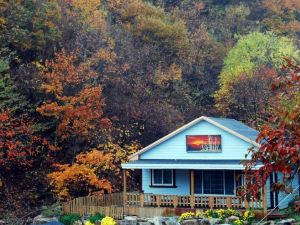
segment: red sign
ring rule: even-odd
[[[191,151],[208,152],[221,152],[221,135],[190,135],[186,136],[186,141],[187,151]]]

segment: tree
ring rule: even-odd
[[[104,154],[100,151],[96,149],[92,149],[91,151],[84,153],[78,154],[76,157],[76,161],[71,165],[67,164],[61,165],[57,165],[58,170],[47,175],[50,180],[50,184],[54,187],[53,192],[61,199],[66,199],[94,194],[101,194],[109,192],[109,194],[112,190],[112,186],[108,178],[104,178],[103,173],[108,170],[114,170],[115,166],[112,160],[112,154]]]
[[[41,75],[44,82],[41,87],[48,96],[48,100],[46,101],[36,110],[42,114],[42,115],[55,118],[57,121],[56,134],[60,141],[70,140],[74,144],[73,148],[78,148],[77,144],[88,139],[92,131],[96,129],[103,129],[108,128],[111,124],[109,120],[103,116],[104,99],[101,95],[102,90],[100,86],[94,83],[94,81],[98,75],[91,67],[93,62],[92,58],[86,62],[76,63],[77,59],[76,53],[67,54],[67,53],[63,51],[59,53],[56,53],[54,59],[46,62],[46,69]]]
[[[273,189],[281,191],[292,192],[291,180],[298,175],[300,166],[300,125],[300,94],[299,90],[300,84],[300,66],[292,63],[289,59],[284,69],[284,74],[277,79],[273,86],[273,92],[276,97],[274,101],[274,111],[268,122],[263,125],[256,141],[262,145],[257,150],[253,148],[248,151],[251,156],[251,160],[246,161],[246,190],[255,196],[259,196],[259,190],[265,185],[268,178],[272,173],[282,173],[284,179],[273,185]],[[262,164],[262,165],[258,170],[252,169],[256,166]]]
[[[12,116],[7,110],[3,112],[0,112],[0,197],[5,201],[1,201],[0,206],[0,215],[7,210],[14,210],[16,215],[23,213],[29,208],[37,205],[37,201],[42,196],[34,191],[38,189],[44,192],[47,188],[45,178],[44,180],[45,175],[40,169],[47,170],[51,161],[51,156],[57,149],[44,138],[34,133],[32,128],[33,124],[30,121]]]
[[[236,109],[242,106],[240,104],[232,93],[234,93],[233,87],[237,87],[242,77],[255,78],[254,74],[256,70],[263,66],[273,69],[278,71],[284,62],[284,57],[289,57],[294,60],[299,59],[299,53],[291,40],[284,37],[278,37],[271,33],[264,34],[255,32],[241,38],[233,49],[230,50],[224,62],[224,66],[219,79],[220,85],[220,89],[215,94],[216,108],[225,115],[230,115],[230,107],[235,106]],[[240,115],[235,115],[238,120]],[[265,80],[267,78],[263,77],[261,81]],[[261,75],[265,77],[265,73]]]
[[[300,5],[299,1],[291,0],[264,0],[262,5],[266,11],[265,15],[262,22],[266,27],[269,30],[279,34],[284,34],[293,38],[297,41],[299,37],[300,25],[300,21],[298,15],[297,15],[300,9]]]

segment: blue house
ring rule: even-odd
[[[220,207],[241,209],[249,207],[263,209],[278,207],[285,208],[288,204],[299,192],[289,195],[284,194],[271,191],[270,185],[274,182],[281,178],[281,174],[273,174],[269,179],[265,187],[262,191],[263,199],[247,201],[243,196],[239,196],[237,192],[238,187],[242,186],[245,182],[244,173],[244,167],[241,161],[245,160],[245,155],[250,147],[258,148],[260,145],[255,142],[258,132],[246,125],[238,121],[233,119],[206,117],[203,116],[185,125],[153,143],[134,154],[130,157],[130,161],[122,165],[123,170],[134,169],[142,170],[142,193],[131,193],[126,191],[126,176],[124,176],[124,203],[128,205],[134,205],[138,204],[142,206],[203,208],[220,208]],[[298,177],[294,180],[293,187],[296,188],[299,184]]]

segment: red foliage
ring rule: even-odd
[[[251,156],[251,160],[246,163],[246,171],[247,185],[246,190],[257,197],[259,196],[259,190],[265,185],[269,175],[275,172],[279,172],[283,174],[283,180],[273,185],[274,189],[281,191],[291,192],[292,190],[290,182],[299,171],[300,159],[300,91],[300,65],[294,65],[291,61],[287,60],[287,64],[283,69],[284,75],[278,77],[275,83],[273,84],[272,89],[276,95],[274,102],[275,105],[272,117],[269,118],[269,122],[263,125],[256,141],[262,145],[258,150],[250,149]],[[264,165],[257,170],[252,169],[261,163]]]
[[[23,119],[12,118],[9,112],[5,111],[0,113],[0,170],[6,172],[16,168],[20,169],[23,168],[31,167],[33,162],[33,158],[40,154],[43,149],[51,150],[55,150],[57,149],[53,146],[45,139],[33,134],[32,130],[29,123]]]

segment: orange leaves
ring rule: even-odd
[[[49,174],[48,177],[52,186],[54,187],[54,193],[56,193],[59,198],[64,199],[78,196],[89,195],[95,193],[112,192],[112,186],[110,182],[104,177],[102,171],[105,170],[113,170],[114,166],[112,159],[111,154],[104,154],[97,149],[93,149],[89,152],[79,154],[76,158],[76,162],[71,165],[66,164],[64,165],[57,165],[58,171]]]
[[[100,128],[106,128],[110,126],[108,119],[103,120],[103,111],[104,101],[102,95],[102,89],[99,85],[94,85],[94,79],[99,75],[90,67],[97,61],[93,58],[89,59],[85,62],[79,63],[75,52],[73,53],[67,54],[63,51],[55,55],[55,59],[46,63],[47,70],[42,75],[44,82],[42,85],[42,89],[49,95],[49,100],[43,104],[36,110],[42,114],[42,115],[58,119],[57,134],[63,140],[73,136],[78,136],[86,138],[93,129]]]

